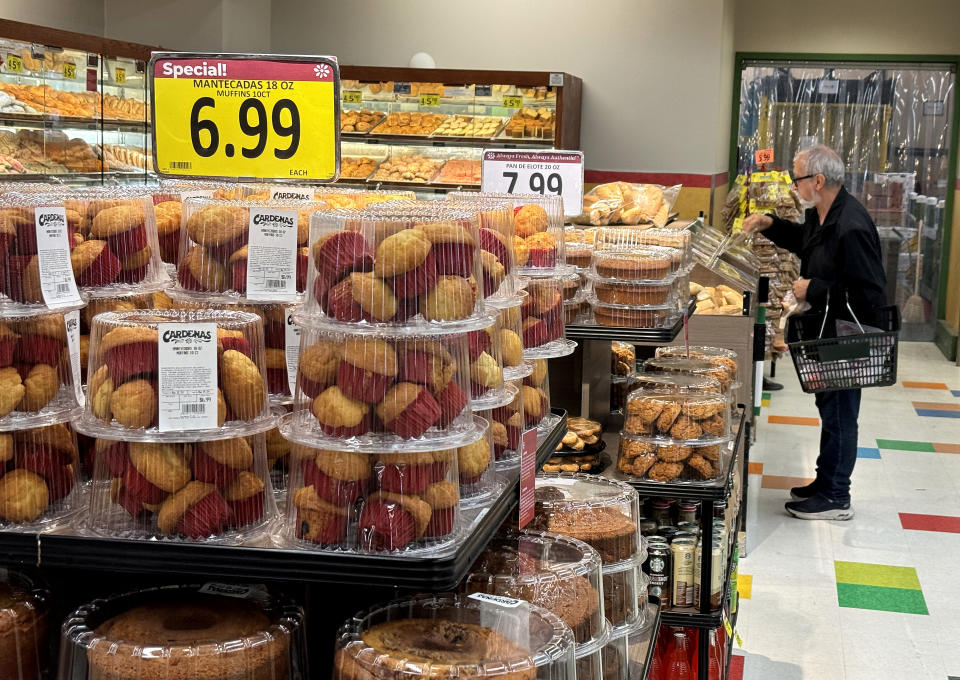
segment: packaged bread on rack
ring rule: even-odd
[[[521,307],[521,329],[525,358],[554,358],[568,355],[576,349],[576,342],[565,339],[564,318],[563,281],[560,275],[531,276],[527,286],[527,295]]]
[[[470,677],[509,680],[575,680],[574,635],[560,617],[548,610],[521,600],[505,600],[477,593],[472,596],[419,596],[372,607],[353,616],[338,631],[332,679],[337,680],[450,680]]]
[[[0,528],[4,531],[44,532],[53,530],[63,525],[80,506],[79,474],[80,460],[75,432],[67,421],[0,432],[0,506]]]
[[[44,677],[51,666],[51,647],[49,643],[49,629],[56,626],[50,620],[50,594],[29,574],[5,569],[0,580],[0,632],[0,676],[8,680],[37,680]]]
[[[82,351],[79,329],[80,313],[75,309],[64,313],[35,312],[15,315],[4,313],[0,319],[0,431],[15,430],[66,421],[79,412],[82,399],[80,362]]]
[[[252,436],[178,443],[165,441],[158,437],[152,442],[100,438],[96,439],[94,476],[86,515],[81,522],[83,529],[99,536],[157,540],[186,540],[221,543],[246,542],[254,537],[278,515],[267,464],[264,434]]]
[[[94,318],[90,336],[87,397],[83,414],[77,421],[78,429],[91,436],[113,437],[119,434],[131,441],[155,441],[158,436],[168,441],[195,441],[206,436],[223,436],[225,426],[238,437],[265,431],[272,423],[267,396],[263,325],[259,316],[246,312],[170,309],[102,313]]]
[[[682,186],[664,187],[652,184],[634,184],[618,181],[596,186],[583,196],[583,213],[573,220],[579,224],[602,226],[613,224],[638,225],[642,223],[661,228],[667,223],[672,206]]]
[[[302,610],[292,602],[270,592],[264,585],[209,582],[201,585],[165,586],[133,591],[81,605],[67,617],[62,627],[60,676],[78,680],[139,680],[143,678],[235,678],[295,680],[306,666],[306,641]]]
[[[536,530],[520,531],[508,530],[493,538],[471,568],[461,585],[465,594],[482,593],[523,600],[547,609],[563,619],[573,632],[578,654],[592,643],[606,638],[607,633],[601,589],[601,562],[598,554],[590,546],[573,538]]]

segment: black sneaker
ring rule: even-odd
[[[790,493],[792,501],[802,501],[810,498],[818,493],[818,489],[816,485],[816,480],[805,486],[791,488]]]
[[[764,376],[762,383],[762,389],[767,392],[774,391],[778,391],[783,389],[783,385],[772,380]]]
[[[854,513],[849,503],[841,504],[830,500],[819,493],[805,500],[785,503],[785,509],[796,518],[811,520],[849,520],[854,517]]]

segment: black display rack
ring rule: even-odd
[[[566,325],[566,337],[572,339],[619,341],[630,343],[670,344],[682,330],[685,316],[681,314],[671,327],[647,329],[628,327],[614,327],[580,324]],[[692,297],[686,312],[686,317],[692,315],[696,307],[696,299]]]

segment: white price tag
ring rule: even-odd
[[[296,395],[296,381],[298,370],[300,347],[300,339],[301,329],[293,319],[293,308],[287,310],[285,317],[285,352],[289,387],[291,395]]]
[[[515,608],[523,604],[523,600],[516,599],[503,596],[481,593],[474,593],[467,596],[471,599],[486,603],[508,608]]]
[[[283,302],[296,302],[297,211],[251,208],[250,213],[247,270],[247,297],[252,300]]]
[[[74,310],[65,314],[65,324],[70,358],[72,379],[78,403],[82,406],[85,404],[81,374],[80,329],[80,315],[79,310]]]
[[[199,589],[199,593],[223,596],[244,599],[250,596],[255,589],[251,587],[212,582],[208,582]]]
[[[180,197],[181,203],[191,198],[212,198],[214,192],[211,190],[192,190],[190,191],[184,191],[180,192]]]
[[[159,404],[159,428],[162,432],[202,429],[213,429],[217,427],[217,368],[218,362],[217,339],[217,327],[215,323],[171,324],[158,324]]]
[[[315,196],[314,189],[309,187],[272,187],[270,193],[270,199],[275,200],[313,200]]]
[[[65,211],[64,207],[38,207],[35,211],[35,226],[42,297],[48,307],[55,308],[73,305],[81,302],[74,276],[70,258],[69,236]]]
[[[549,85],[553,87],[558,87],[563,86],[564,76],[563,72],[559,73],[551,72],[549,78]]]
[[[578,216],[582,211],[583,191],[584,157],[581,151],[533,151],[487,150],[482,155],[482,191],[517,194],[534,194],[557,195],[563,199],[565,217]]]
[[[838,94],[839,90],[839,80],[831,79],[827,80],[821,80],[819,83],[818,90],[820,94]]]

